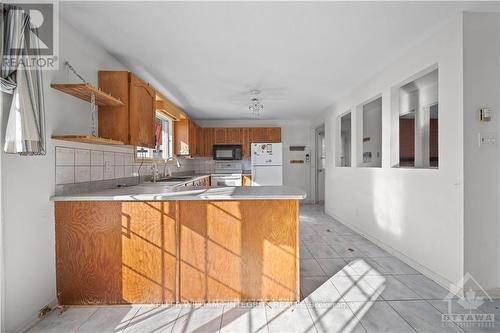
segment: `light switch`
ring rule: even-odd
[[[479,133],[479,146],[490,145],[495,145],[496,143],[496,133]]]

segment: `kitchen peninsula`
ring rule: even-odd
[[[96,192],[52,197],[55,204],[57,280],[57,293],[60,305],[172,303],[240,301],[300,301],[299,267],[299,201],[307,195],[299,189],[283,186],[237,187],[174,187],[159,183],[145,183],[139,185]]]

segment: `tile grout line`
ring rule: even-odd
[[[73,332],[76,332],[96,314],[99,309],[100,308],[96,308],[92,313],[93,314],[90,314],[88,318],[81,323],[77,328],[75,328]]]
[[[398,310],[394,308],[390,302],[391,301],[386,301],[389,306],[406,322],[415,332],[418,332],[416,328],[414,328],[411,324],[402,314],[397,311]]]
[[[319,333],[319,331],[316,325],[316,323],[313,316],[312,315],[311,310],[308,305],[309,304],[305,303],[306,309],[308,313],[310,318],[315,331],[318,333]]]
[[[442,315],[443,313],[428,300],[423,300],[435,309]],[[457,327],[462,331],[466,333],[469,332],[466,329],[460,326],[454,321],[453,320],[453,324]]]
[[[127,323],[127,325],[119,332],[121,333],[125,333],[125,332],[129,326],[130,324],[137,315],[140,310],[142,307],[143,306],[139,306],[132,317]]]

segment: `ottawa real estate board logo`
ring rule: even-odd
[[[29,2],[17,1],[12,1],[1,3],[3,17],[2,48],[4,51],[2,65],[4,67],[23,69],[23,68],[30,69],[54,70],[58,69],[58,1],[52,1]],[[27,20],[30,24],[24,24]]]
[[[457,288],[452,288],[451,292],[443,299],[447,304],[447,313],[442,314],[442,320],[443,326],[452,326],[456,325],[460,327],[469,328],[473,327],[486,328],[490,328],[495,327],[495,315],[493,309],[495,309],[495,305],[493,300],[490,296],[472,276],[470,273],[466,273],[462,279],[457,285]],[[456,295],[461,295],[458,299]]]

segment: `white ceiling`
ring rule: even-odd
[[[440,25],[463,10],[495,10],[499,3],[454,2],[256,2],[114,2],[60,2],[60,16],[95,40],[141,77],[156,83],[158,89],[196,119],[250,119],[248,108],[251,97],[249,90],[261,89],[261,101],[264,106],[263,119],[312,119],[339,97],[352,89],[393,61],[407,49],[427,36]]]

